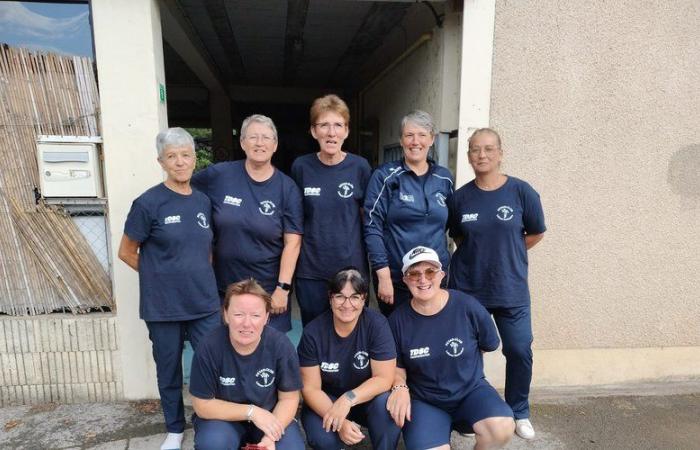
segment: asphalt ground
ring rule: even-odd
[[[532,394],[532,421],[537,432],[535,440],[527,441],[514,437],[506,449],[664,449],[685,450],[700,449],[700,380],[683,380],[674,382],[586,388],[535,390]],[[90,449],[113,450],[158,449],[164,435],[163,417],[157,399],[136,402],[90,403],[67,405],[49,404],[0,408],[0,449]],[[467,449],[473,447],[474,439],[452,432],[452,449]],[[188,426],[183,449],[193,449],[193,432]],[[370,449],[371,445],[366,441],[351,448],[361,450]]]

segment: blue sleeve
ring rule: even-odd
[[[377,169],[372,175],[368,184],[365,197],[364,208],[365,219],[364,224],[364,234],[365,242],[370,263],[373,270],[377,270],[389,266],[388,257],[383,235],[385,222],[389,204],[389,194],[384,181],[385,177],[381,170]]]
[[[152,220],[151,215],[147,209],[138,198],[132,204],[131,208],[127,216],[124,227],[124,232],[130,239],[142,243],[151,235]]]
[[[283,218],[282,223],[284,233],[303,234],[303,223],[304,219],[303,208],[303,202],[299,188],[290,178],[285,191],[285,201]]]
[[[290,172],[291,177],[294,181],[300,188],[301,190],[302,184],[302,172],[301,165],[299,162],[299,158],[296,158],[292,164]]]
[[[369,348],[369,358],[376,361],[384,361],[396,358],[396,345],[390,328],[388,322],[385,317],[378,314],[376,318],[373,322],[371,338],[371,344]]]
[[[479,347],[482,351],[489,352],[496,350],[501,342],[495,325],[489,313],[475,298],[468,297],[468,318],[472,325]]]
[[[395,347],[397,367],[401,368],[405,368],[402,357],[400,346],[401,341],[399,328],[398,324],[396,310],[389,318],[389,325],[393,336],[393,340]]]
[[[300,366],[305,367],[311,367],[320,365],[317,346],[315,341],[308,331],[309,327],[307,326],[304,330],[297,350],[299,359]]]
[[[544,215],[539,195],[528,183],[523,183],[521,193],[523,208],[523,223],[526,233],[531,234],[539,234],[545,232],[546,230]]]
[[[213,165],[212,165],[193,174],[190,184],[196,189],[208,195],[209,193],[209,186],[213,171]]]
[[[449,236],[454,239],[459,238],[464,236],[460,228],[460,222],[459,209],[457,204],[456,206],[456,194],[454,194],[449,197],[447,204],[448,206],[448,224]]]
[[[194,396],[201,399],[211,399],[215,398],[216,388],[216,382],[218,379],[218,371],[210,354],[208,345],[200,345],[194,356],[192,363],[190,378],[190,393]]]
[[[279,381],[277,384],[277,390],[285,392],[296,391],[302,389],[302,384],[300,372],[299,362],[296,351],[286,335],[282,334],[278,346],[277,371],[279,375]]]
[[[367,193],[367,189],[370,177],[372,173],[372,170],[369,164],[365,158],[361,158],[360,173],[359,179],[361,184],[360,189],[360,198],[364,201]]]

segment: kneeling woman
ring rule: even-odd
[[[294,418],[299,402],[299,391],[301,384],[298,361],[294,347],[285,335],[267,325],[272,299],[255,280],[249,279],[228,286],[224,300],[224,319],[226,323],[216,330],[198,349],[193,362],[190,384],[194,410],[195,447],[201,450],[212,449],[238,449],[243,443],[257,443],[268,450],[283,449],[304,450],[304,445],[300,430]]]
[[[396,353],[393,339],[386,319],[377,312],[364,308],[368,290],[367,282],[357,269],[352,268],[339,271],[329,282],[330,309],[306,326],[298,349],[303,385],[304,407],[302,411],[302,421],[309,445],[315,449],[332,450],[359,443],[364,437],[359,424],[368,427],[373,448],[382,450],[395,449],[400,435],[400,430],[386,411],[386,403],[396,367]]]
[[[397,364],[396,375],[387,407],[396,423],[403,428],[406,449],[449,449],[451,429],[470,425],[476,435],[475,449],[501,448],[511,439],[515,428],[512,411],[484,377],[482,352],[495,350],[499,344],[497,332],[488,312],[472,297],[458,291],[441,289],[440,284],[445,275],[438,256],[433,249],[418,246],[412,249],[403,258],[403,279],[413,298],[396,309],[389,319],[397,347]]]

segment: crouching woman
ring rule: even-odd
[[[248,279],[230,285],[225,294],[223,309],[225,323],[204,341],[194,356],[189,390],[193,397],[195,441],[196,449],[237,449],[245,443],[257,444],[269,450],[304,450],[304,444],[300,429],[294,418],[298,407],[301,384],[298,361],[294,347],[285,335],[267,325],[272,299],[256,281]]]

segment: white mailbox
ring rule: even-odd
[[[97,143],[101,142],[100,137],[68,136],[39,136],[37,140],[37,156],[40,179],[40,187],[42,196],[48,198],[60,197],[64,198],[79,197],[103,197],[101,174],[101,166],[98,156]]]

